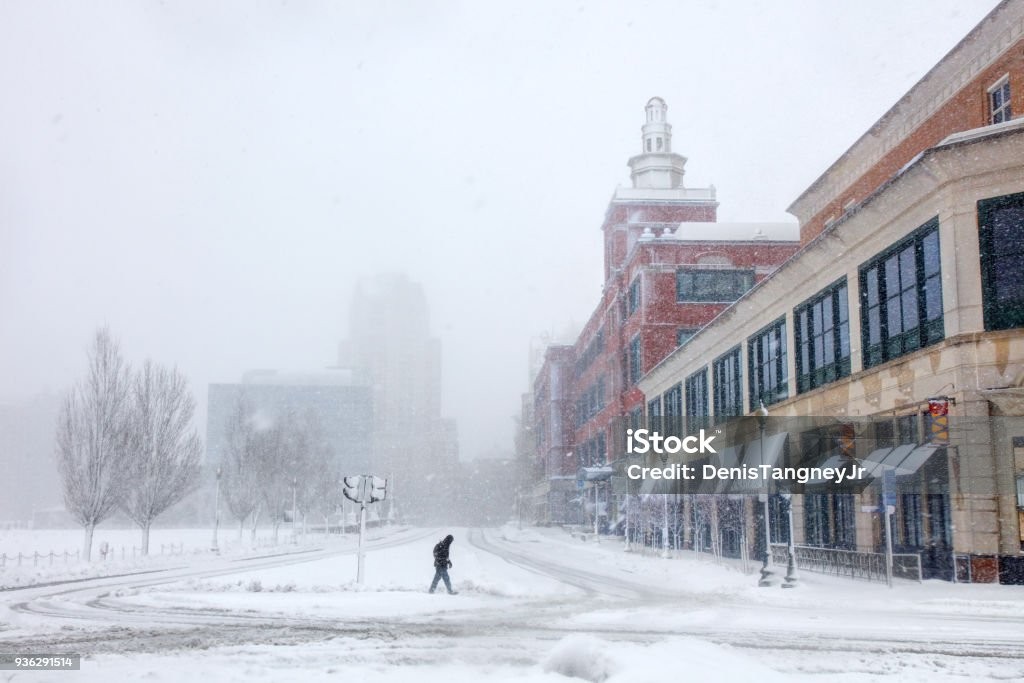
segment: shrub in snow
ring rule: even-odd
[[[582,679],[594,683],[601,683],[613,675],[613,662],[604,655],[604,643],[594,638],[581,635],[572,635],[561,640],[548,656],[542,664],[543,671],[556,673],[569,677]]]
[[[254,579],[249,582],[246,587],[246,591],[251,592],[262,592],[262,582],[258,579]]]

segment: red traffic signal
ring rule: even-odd
[[[949,401],[944,398],[932,398],[928,400],[929,413],[933,417],[941,417],[948,414],[949,406]]]

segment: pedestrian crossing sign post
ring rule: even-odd
[[[895,473],[894,469],[888,468],[883,473],[883,500],[882,502],[883,510],[888,507],[896,505],[896,494]]]

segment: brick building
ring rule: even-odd
[[[1017,118],[1024,109],[1024,0],[1003,1],[790,205],[800,222],[801,250],[647,374],[639,385],[649,403],[670,400],[697,383],[704,391],[683,401],[682,414],[735,424],[765,403],[775,420],[819,415],[853,435],[850,454],[882,476],[862,493],[794,494],[791,529],[780,497],[770,500],[772,540],[781,543],[792,533],[798,552],[832,550],[836,567],[849,557],[866,566],[886,545],[879,503],[888,499],[893,509],[891,541],[897,553],[918,558],[924,577],[1024,583],[1024,285],[1024,120]],[[720,508],[698,519],[698,498],[682,496],[683,543],[726,546]],[[810,465],[807,434],[782,422],[772,435],[779,464]],[[751,556],[760,555],[756,539],[764,527],[759,505],[748,497],[742,517]],[[740,458],[762,450],[753,440],[734,453]],[[937,414],[949,428],[935,430]]]
[[[672,151],[672,131],[665,102],[655,96],[645,105],[646,120],[641,129],[641,153],[629,159],[632,185],[615,189],[601,226],[604,243],[604,285],[601,298],[574,344],[549,348],[534,384],[533,430],[536,446],[536,485],[532,494],[536,518],[546,522],[582,521],[589,516],[578,497],[577,476],[578,468],[605,465],[622,456],[622,446],[612,427],[614,419],[643,416],[644,399],[636,384],[642,376],[797,250],[796,225],[764,223],[718,223],[715,188],[689,188],[684,185],[686,158]],[[607,484],[586,484],[602,488],[597,497],[607,499]],[[670,400],[663,409],[670,414],[678,408]]]

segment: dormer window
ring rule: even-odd
[[[1002,77],[998,82],[989,89],[990,123],[995,124],[1010,120],[1012,118],[1010,85],[1008,75]]]

